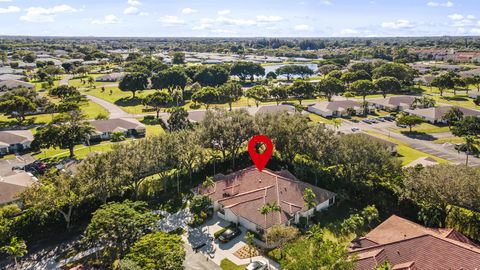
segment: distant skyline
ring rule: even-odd
[[[114,1],[110,0],[84,1],[62,0],[44,1],[22,0],[0,0],[0,35],[63,36],[154,37],[378,37],[401,36],[480,36],[480,0],[397,0],[269,0],[251,0],[231,1],[209,0],[163,0],[159,1],[133,0]]]

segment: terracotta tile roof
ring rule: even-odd
[[[195,190],[199,194],[207,195],[213,200],[230,209],[238,216],[240,216],[252,222],[265,229],[277,224],[282,224],[289,220],[296,212],[308,210],[305,205],[303,198],[303,193],[306,187],[312,189],[316,196],[316,203],[319,204],[326,201],[335,196],[335,193],[325,190],[297,180],[290,172],[286,171],[275,172],[265,169],[260,173],[254,166],[226,175],[215,175],[215,186],[206,188],[199,187]],[[276,202],[281,207],[281,211],[272,213],[266,216],[261,215],[259,210],[264,204]]]
[[[356,239],[350,247],[352,254],[356,254],[357,258],[356,270],[372,269],[376,266],[381,265],[386,259],[396,269],[423,269],[427,270],[448,269],[480,269],[480,248],[465,236],[453,229],[446,229],[428,228],[394,215],[378,226],[364,237]],[[386,256],[383,261],[379,255],[381,251],[385,252]]]

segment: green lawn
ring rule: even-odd
[[[228,259],[223,259],[220,264],[220,267],[224,270],[244,270],[246,266],[247,265],[237,265]]]
[[[426,122],[419,125],[413,127],[412,130],[413,132],[428,133],[438,133],[449,132],[450,130],[447,126],[441,125],[441,126],[428,123],[427,124]],[[408,127],[406,128],[392,128],[391,130],[398,133],[403,132],[409,132],[409,128]]]
[[[69,84],[70,86],[74,86],[78,88],[88,87],[92,85],[88,84],[88,77],[92,77],[95,79],[100,76],[106,75],[104,74],[91,74],[84,78],[81,78],[73,79],[69,80]],[[104,85],[109,85],[117,83],[115,82],[97,82],[95,81],[93,85],[100,87]],[[84,84],[80,81],[83,79],[85,82],[85,84]]]
[[[81,159],[86,157],[89,153],[94,151],[99,152],[106,152],[111,150],[113,143],[109,141],[106,141],[99,144],[96,144],[89,147],[82,144],[75,146],[74,151],[77,159]],[[45,158],[57,158],[68,157],[69,153],[68,149],[50,148],[46,149],[42,149],[39,153],[37,153],[33,156],[38,159]]]
[[[448,161],[446,160],[432,155],[415,149],[400,141],[389,137],[379,133],[372,131],[365,131],[368,133],[374,136],[393,142],[397,144],[397,151],[398,155],[402,162],[403,166],[407,165],[413,161],[419,158],[424,157],[430,157],[436,160],[437,162],[442,163],[448,163]]]
[[[465,141],[465,139],[460,137],[443,137],[445,138],[440,138],[434,141],[434,143],[441,144],[446,143],[457,144],[464,143]]]
[[[326,118],[319,115],[313,113],[309,113],[309,119],[315,123],[322,123],[329,124],[333,125],[334,123],[333,119],[336,119],[340,121],[340,122],[344,122],[345,120],[341,118]]]

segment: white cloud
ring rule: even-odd
[[[102,19],[98,19],[92,20],[92,24],[102,25],[107,24],[116,24],[120,22],[119,18],[112,14],[108,14],[110,15],[107,15],[103,18]]]
[[[445,3],[439,2],[437,2],[431,1],[427,3],[427,6],[434,7],[453,7],[454,5],[454,3],[450,1],[444,2]]]
[[[214,20],[209,18],[205,18],[199,21],[201,22],[192,28],[194,30],[200,30],[209,29],[213,27]]]
[[[128,0],[127,3],[129,5],[133,6],[137,6],[141,5],[141,2],[137,0]]]
[[[139,12],[138,8],[133,6],[130,6],[126,8],[123,13],[128,15],[131,14],[137,14]]]
[[[256,20],[259,22],[275,22],[282,21],[283,19],[282,17],[278,16],[269,16],[259,15],[261,16],[256,16]]]
[[[180,19],[176,16],[172,16],[166,15],[168,16],[164,16],[158,19],[158,21],[164,23],[162,24],[171,25],[175,25],[184,24],[185,22],[184,20]]]
[[[137,15],[142,16],[147,16],[150,14],[147,12],[141,12]]]
[[[227,15],[231,13],[231,10],[227,9],[223,10],[221,10],[217,12],[219,14],[217,15],[223,16]]]
[[[0,0],[0,2],[12,2],[12,0]]]
[[[213,33],[222,34],[235,34],[236,32],[232,30],[224,29],[216,29],[212,30]]]
[[[475,16],[473,15],[467,15],[467,19],[473,20],[474,18],[475,20]]]
[[[460,14],[456,13],[454,14],[448,15],[448,19],[449,18],[452,20],[456,20],[456,21],[464,19],[464,16]]]
[[[351,35],[358,34],[358,31],[354,29],[347,29],[349,28],[341,30],[340,34],[343,35]]]
[[[21,11],[21,9],[19,7],[15,6],[9,6],[6,8],[0,8],[0,14],[13,13],[17,13]]]
[[[227,25],[244,26],[248,26],[255,25],[258,23],[254,20],[246,19],[235,19],[224,17],[220,17],[216,19],[219,22]]]
[[[320,2],[322,5],[332,5],[332,2],[328,0],[325,0]]]
[[[21,20],[29,22],[54,22],[56,14],[77,12],[78,10],[68,5],[63,4],[65,5],[58,5],[50,8],[38,7],[30,7],[27,9],[27,13],[23,16],[20,17],[20,21]]]
[[[311,31],[314,29],[310,26],[305,24],[299,24],[301,25],[296,25],[294,28],[294,30],[301,31]]]
[[[471,30],[470,28],[470,32],[471,34],[480,35],[480,28],[472,28]]]
[[[408,28],[412,28],[415,26],[412,24],[407,20],[403,19],[400,19],[392,22],[383,22],[381,25],[381,27],[385,28],[394,29]]]
[[[184,14],[188,14],[197,13],[198,11],[194,9],[190,8],[184,8],[183,10],[182,8],[182,13]]]

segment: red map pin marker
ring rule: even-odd
[[[262,135],[255,135],[249,142],[248,147],[248,151],[252,160],[259,171],[261,172],[264,168],[268,162],[272,155],[273,151],[273,146],[272,142],[269,137]],[[262,143],[265,145],[266,149],[263,153],[258,153],[256,150],[256,146],[258,143]]]

